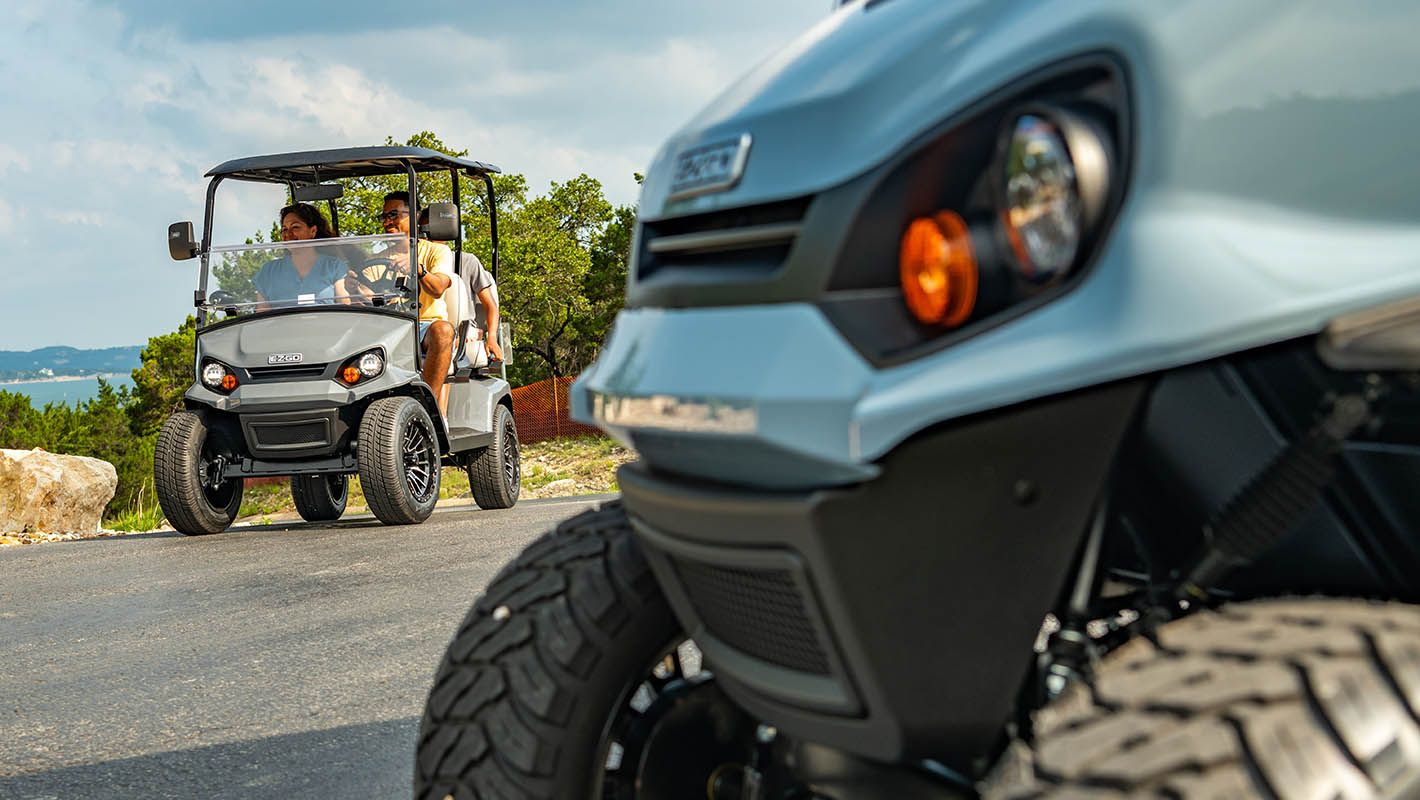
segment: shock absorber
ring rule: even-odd
[[[1346,394],[1335,400],[1328,415],[1307,433],[1291,442],[1230,499],[1204,528],[1205,546],[1183,571],[1173,593],[1175,601],[1208,600],[1208,589],[1233,569],[1253,562],[1285,535],[1303,514],[1319,501],[1336,476],[1338,459],[1344,440],[1372,418],[1371,400],[1360,394]]]

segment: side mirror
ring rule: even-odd
[[[1407,299],[1337,317],[1325,328],[1318,340],[1318,350],[1321,360],[1334,369],[1346,371],[1405,371],[1420,370],[1420,296]]]
[[[168,241],[170,254],[173,260],[186,260],[195,257],[198,251],[193,229],[193,224],[189,221],[172,223],[168,229]]]
[[[431,203],[428,209],[428,222],[424,227],[424,232],[431,241],[441,242],[446,241],[452,241],[457,238],[459,225],[459,212],[457,206],[451,203]]]

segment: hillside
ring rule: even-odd
[[[45,377],[87,375],[113,373],[127,373],[140,366],[140,353],[143,346],[134,346],[88,349],[56,346],[27,351],[0,351],[0,381],[10,381],[40,379]]]

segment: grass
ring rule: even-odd
[[[615,467],[634,458],[634,454],[605,436],[579,436],[522,445],[522,497],[531,498],[617,492]],[[246,486],[237,518],[260,523],[270,522],[279,515],[295,512],[287,479],[273,482]],[[165,520],[151,492],[140,494],[132,509],[105,519],[104,527],[113,530],[140,532],[160,527]],[[440,500],[472,499],[466,472],[462,468],[445,467],[441,473]],[[357,477],[352,476],[347,507],[352,511],[364,511],[366,502]]]
[[[137,496],[126,510],[109,516],[105,516],[100,526],[109,530],[139,532],[150,531],[161,526],[166,521],[153,491],[152,480],[140,484]]]
[[[550,484],[570,479],[569,494],[616,492],[615,467],[632,459],[634,455],[612,439],[602,436],[578,436],[544,441],[525,446],[522,453],[522,487],[525,494],[532,497],[554,496],[558,493],[547,494],[543,492]]]
[[[113,517],[104,520],[103,527],[112,530],[138,532],[150,531],[161,526],[165,520],[161,509],[155,501],[146,506],[137,505],[125,512]]]

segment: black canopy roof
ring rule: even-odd
[[[235,159],[223,163],[206,172],[207,177],[220,176],[248,180],[310,184],[335,179],[362,176],[405,173],[407,163],[419,172],[456,169],[476,174],[501,173],[500,168],[490,164],[453,157],[427,148],[403,146],[378,146],[297,152]]]

